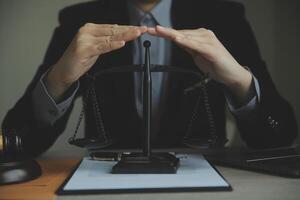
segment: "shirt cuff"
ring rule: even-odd
[[[241,119],[246,119],[251,120],[254,116],[256,112],[258,106],[260,102],[261,96],[259,83],[256,77],[251,73],[252,75],[252,86],[250,87],[254,88],[254,92],[252,92],[250,99],[250,100],[243,105],[238,107],[236,105],[233,98],[230,93],[225,91],[225,97],[229,110],[237,117]]]
[[[40,122],[47,124],[52,124],[64,115],[67,110],[70,106],[79,87],[79,81],[78,81],[73,85],[71,87],[66,94],[68,95],[65,95],[63,100],[58,103],[56,103],[49,93],[45,85],[44,79],[47,72],[46,71],[41,77],[33,91],[32,96],[34,112],[35,118]]]

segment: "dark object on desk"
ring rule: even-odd
[[[119,174],[176,174],[177,170],[179,167],[180,162],[178,158],[177,158],[173,155],[169,153],[153,153],[152,152],[150,156],[145,156],[144,153],[132,153],[128,155],[125,154],[122,156],[120,161],[115,165],[114,166],[112,170],[112,173]]]
[[[18,183],[29,181],[38,178],[41,174],[41,169],[38,163],[34,160],[26,160],[22,161],[16,161],[4,162],[0,162],[0,185]]]
[[[3,133],[0,132],[0,185],[18,183],[27,181],[35,179],[41,175],[41,169],[39,165],[36,161],[31,159],[23,154],[22,149],[22,137],[18,136],[12,132],[7,131],[3,131]]]
[[[150,41],[144,41],[145,53],[145,61],[143,75],[143,124],[144,140],[143,153],[132,153],[128,155],[123,155],[118,163],[112,167],[112,173],[117,174],[155,174],[159,173],[166,174],[171,174],[176,173],[180,162],[178,158],[173,155],[169,153],[152,153],[151,145],[150,141],[151,135],[151,121],[152,87],[152,80],[150,68],[150,53],[149,49],[151,45]]]
[[[285,148],[273,149],[254,151],[233,151],[227,150],[221,153],[211,154],[205,156],[208,160],[214,164],[231,167],[242,169],[249,170],[281,176],[293,178],[300,178],[300,160],[299,147],[295,147],[293,148]]]

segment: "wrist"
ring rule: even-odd
[[[71,87],[72,83],[68,83],[61,81],[63,80],[60,76],[60,75],[59,71],[57,71],[55,66],[53,66],[51,70],[50,69],[45,78],[45,84],[49,93],[56,102],[60,101],[66,91]]]
[[[236,74],[232,77],[230,81],[229,81],[225,84],[227,88],[233,96],[237,103],[241,105],[248,101],[252,93],[251,89],[252,81],[252,77],[253,79],[251,72],[250,72],[246,69],[244,67],[240,66],[236,71]]]

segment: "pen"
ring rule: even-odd
[[[117,161],[121,160],[121,158],[124,153],[108,152],[93,152],[95,153],[91,153],[90,156],[92,160],[101,161]]]

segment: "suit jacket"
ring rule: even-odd
[[[277,147],[291,144],[297,134],[296,120],[291,107],[286,100],[281,97],[276,89],[268,72],[265,64],[260,55],[258,47],[250,27],[246,20],[243,6],[237,3],[221,1],[201,0],[193,0],[187,1],[173,0],[171,16],[173,27],[177,29],[194,29],[202,27],[212,30],[241,65],[249,67],[259,82],[261,95],[255,119],[250,121],[246,118],[237,118],[237,123],[242,137],[249,147],[258,148]],[[52,125],[38,123],[34,116],[31,93],[43,73],[50,67],[57,62],[80,27],[89,22],[101,24],[130,24],[125,0],[100,0],[67,7],[60,12],[59,17],[60,26],[56,28],[52,39],[45,56],[43,63],[38,69],[36,74],[23,96],[7,114],[3,123],[3,129],[13,129],[24,138],[24,150],[33,155],[37,155],[47,150],[64,130],[72,108],[72,105],[66,114]],[[140,126],[141,122],[137,115],[134,102],[133,79],[117,75],[113,80],[106,78],[111,84],[97,85],[97,91],[101,91],[100,99],[104,102],[102,106],[105,128],[112,138],[129,145],[140,144]],[[197,95],[184,96],[178,93],[180,85],[175,83],[168,87],[168,106],[165,113],[162,117],[163,124],[154,144],[170,146],[178,144],[187,128]],[[212,81],[207,87],[209,100],[214,118],[217,135],[221,138],[225,139],[225,100],[222,85]],[[132,63],[132,57],[131,53],[132,43],[128,43],[124,48],[104,55],[100,57],[91,71],[95,72],[104,68],[114,66],[127,65]],[[172,46],[172,65],[178,66],[193,70],[197,69],[190,56],[184,51],[175,45]],[[208,132],[207,117],[199,110],[200,115],[192,130],[192,135],[204,135]],[[91,113],[93,109],[89,104],[86,115],[86,136],[92,136],[95,132],[95,121]],[[78,97],[86,90],[85,81],[81,80],[81,84]]]

